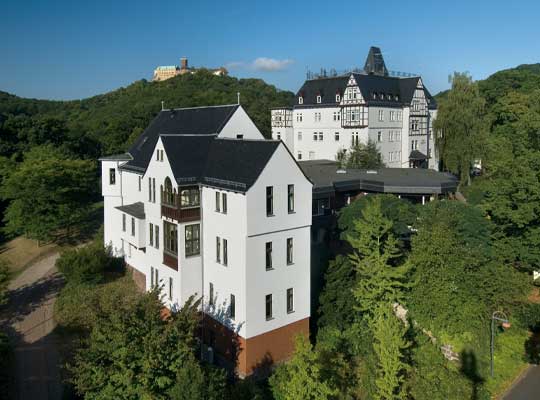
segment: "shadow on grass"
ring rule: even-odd
[[[480,375],[478,369],[478,365],[477,358],[473,350],[465,350],[460,353],[461,365],[461,373],[471,382],[473,391],[472,390],[471,400],[479,400],[479,395],[480,389],[484,381],[484,380]]]

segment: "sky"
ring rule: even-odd
[[[540,0],[509,1],[392,1],[318,1],[303,2],[287,1],[185,1],[55,0],[2,0],[0,10],[0,89],[19,96],[46,99],[80,99],[107,92],[141,79],[151,79],[154,68],[159,65],[178,65],[180,57],[188,57],[191,66],[227,67],[232,76],[261,78],[281,89],[297,91],[305,79],[307,70],[317,71],[323,68],[340,70],[363,66],[370,46],[380,46],[388,69],[420,74],[432,94],[449,88],[448,76],[455,71],[467,72],[475,79],[482,79],[499,70],[523,64],[540,62]]]

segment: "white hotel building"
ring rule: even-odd
[[[104,198],[104,242],[132,268],[136,283],[145,291],[160,284],[167,307],[180,307],[190,296],[203,297],[203,340],[214,349],[216,355],[235,362],[239,375],[249,375],[268,355],[274,362],[286,359],[292,352],[294,334],[309,334],[310,300],[310,239],[312,186],[284,144],[275,140],[265,140],[240,105],[162,110],[126,154],[102,158],[102,191]]]
[[[340,76],[322,77],[307,80],[296,94],[293,106],[271,109],[272,133],[273,139],[282,140],[297,160],[318,160],[322,159],[335,160],[336,154],[343,149],[347,150],[355,143],[375,142],[387,167],[394,168],[403,168],[416,167],[438,169],[438,161],[435,149],[432,128],[432,121],[436,116],[437,104],[419,77],[403,77],[391,76],[386,68],[380,49],[372,46],[368,55],[363,71],[348,73]]]

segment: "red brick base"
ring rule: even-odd
[[[146,275],[133,267],[126,263],[126,268],[131,275],[137,287],[140,291],[144,293],[146,290]]]
[[[304,319],[254,337],[246,339],[235,333],[211,317],[205,316],[203,331],[204,341],[215,349],[216,353],[227,360],[236,364],[236,371],[239,376],[244,377],[256,373],[263,373],[274,364],[282,362],[290,358],[294,350],[294,338],[299,334],[309,336],[309,318]]]

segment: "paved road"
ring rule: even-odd
[[[510,390],[503,398],[503,400],[540,400],[540,366],[533,365],[529,367],[528,371],[522,377]]]
[[[54,303],[58,292],[65,283],[54,267],[55,262],[59,255],[55,253],[37,262],[28,268],[10,284],[8,293],[9,301],[6,309],[0,318],[0,323],[7,328],[9,334],[15,339],[15,369],[16,386],[15,400],[56,400],[62,398],[62,388],[59,370],[60,360],[60,339],[53,331],[55,324],[53,318]]]

